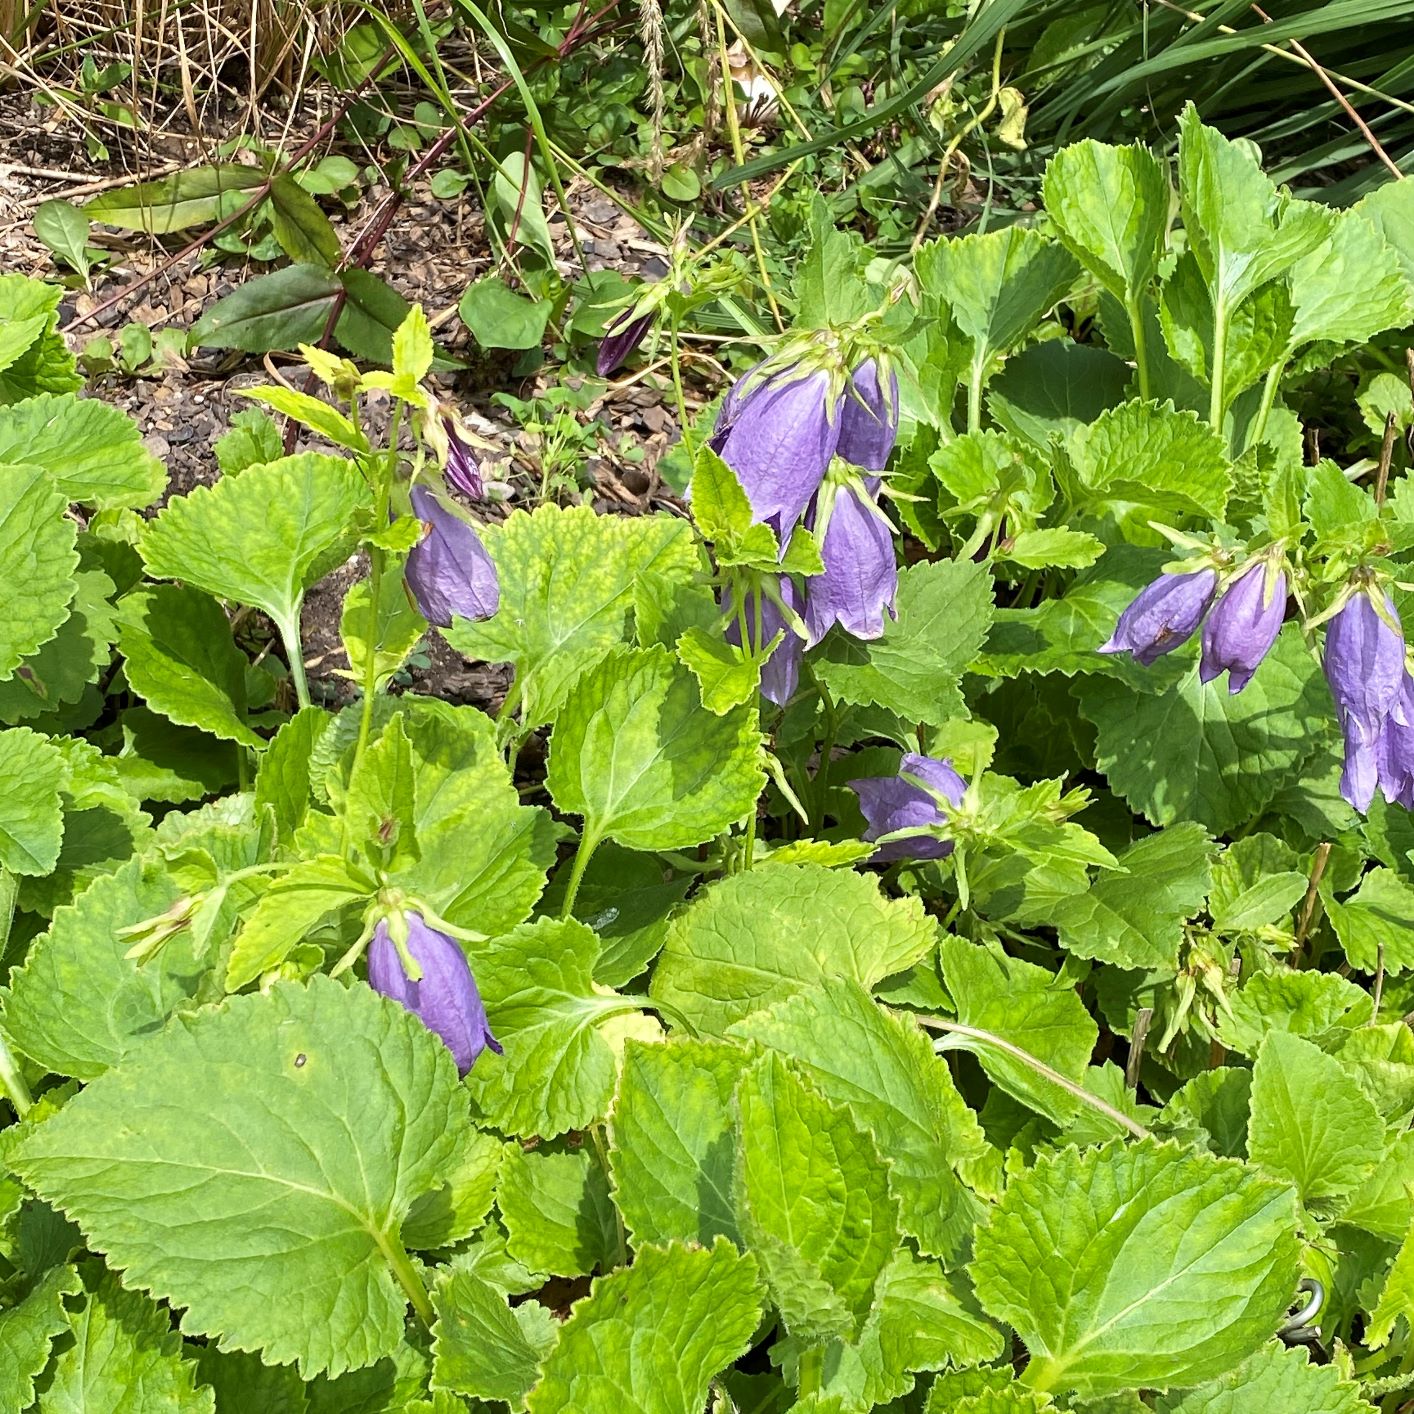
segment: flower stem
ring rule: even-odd
[[[1135,1137],[1140,1139],[1152,1137],[1148,1129],[1020,1047],[993,1033],[958,1022],[922,1015],[915,1018],[925,1027],[961,1036],[1002,1051],[1019,1060],[1049,1081],[1105,1116]]]
[[[567,919],[573,916],[573,908],[586,869],[599,842],[597,838],[586,833],[581,836],[567,885],[560,918]]]
[[[680,428],[680,438],[690,457],[694,456],[696,450],[689,427],[689,419],[680,367],[680,323],[678,314],[673,312],[670,324],[670,365]]]

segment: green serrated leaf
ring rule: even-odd
[[[793,1073],[780,1056],[770,1052],[746,1070],[736,1090],[738,1160],[734,1186],[738,1220],[750,1251],[756,1256],[786,1330],[807,1344],[830,1339],[856,1340],[874,1301],[875,1286],[898,1244],[897,1208],[877,1146],[844,1106],[833,1105]]]
[[[278,428],[273,419],[261,409],[251,407],[235,412],[230,418],[228,431],[217,440],[214,448],[222,475],[235,475],[251,466],[277,460],[283,453],[283,442]]]
[[[1166,242],[1171,193],[1167,171],[1162,160],[1142,146],[1117,147],[1088,140],[1070,145],[1057,153],[1048,163],[1043,184],[1044,205],[1069,249],[1118,300],[1133,302],[1145,290],[1156,273]]]
[[[114,1070],[100,1077],[19,1144],[14,1164],[27,1183],[78,1221],[91,1244],[134,1286],[184,1307],[183,1330],[220,1336],[227,1349],[259,1349],[270,1362],[297,1362],[305,1376],[358,1368],[392,1354],[401,1341],[407,1302],[388,1263],[405,1262],[396,1232],[412,1201],[435,1184],[453,1153],[465,1106],[450,1053],[412,1014],[360,986],[346,988],[317,975],[305,986],[278,984],[265,994],[237,998],[168,1029]],[[187,1105],[193,1093],[201,1096],[203,1123],[193,1126]],[[279,1217],[266,1224],[252,1217],[266,1209]]]
[[[1388,1344],[1401,1316],[1407,1324],[1414,1325],[1414,1224],[1410,1226],[1387,1274],[1364,1334],[1364,1342],[1372,1349],[1380,1349]]]
[[[1081,1083],[1099,1032],[1073,987],[1042,968],[1016,958],[1010,958],[958,937],[945,937],[938,958],[959,1022],[1005,1039],[1077,1084]],[[1073,1119],[1078,1101],[1025,1063],[995,1047],[957,1035],[948,1036],[948,1045],[973,1050],[987,1074],[1000,1088],[1061,1124]]]
[[[1196,668],[1163,695],[1137,696],[1121,681],[1089,677],[1073,688],[1083,716],[1097,727],[1096,763],[1117,793],[1155,825],[1168,825],[1188,817],[1219,836],[1257,816],[1283,787],[1293,781],[1330,727],[1329,693],[1295,626],[1286,627],[1245,691],[1235,696],[1198,680]]]
[[[636,1029],[649,1037],[658,1033],[656,1022],[636,1016],[642,1002],[598,989],[592,978],[600,944],[591,930],[575,920],[540,919],[473,949],[472,963],[494,1034],[505,1050],[504,1056],[486,1055],[466,1079],[474,1105],[489,1124],[510,1135],[551,1138],[568,1130],[585,1128],[605,1114],[613,1091],[616,1067],[611,1037],[632,1013]]]
[[[611,1120],[610,1164],[616,1201],[635,1246],[679,1240],[709,1245],[718,1234],[740,1243],[732,1197],[733,1141],[732,1095],[750,1054],[738,1046],[712,1041],[676,1040],[670,1044],[627,1043]]]
[[[427,623],[409,597],[400,574],[395,571],[381,576],[378,610],[372,621],[376,626],[371,642],[369,636],[371,581],[365,578],[353,585],[345,597],[340,622],[340,632],[355,680],[362,682],[371,665],[378,690],[385,688],[427,632]]]
[[[68,616],[56,635],[22,662],[8,681],[0,683],[0,720],[18,722],[61,711],[67,705],[81,703],[87,690],[109,663],[116,631],[114,606],[109,602],[115,586],[101,570],[80,570],[73,579],[75,592]]]
[[[367,487],[353,464],[340,458],[305,452],[254,468],[172,500],[144,529],[140,549],[150,575],[184,580],[218,597],[261,608],[280,624],[290,625],[305,589],[333,565],[330,558],[350,535],[353,518],[367,500]]]
[[[958,683],[984,643],[993,614],[992,577],[987,566],[970,562],[941,561],[917,564],[901,572],[896,602],[897,620],[886,623],[883,637],[870,643],[839,637],[813,666],[820,679],[836,696],[848,702],[877,705],[910,721],[938,724],[965,713]]]
[[[121,411],[95,399],[46,394],[0,409],[0,462],[19,462],[44,469],[66,499],[104,510],[125,507],[143,508],[152,502],[166,486],[166,474],[160,462],[143,446],[139,426]]]
[[[937,240],[921,248],[915,256],[915,273],[926,295],[941,302],[971,344],[974,367],[978,378],[991,360],[1021,344],[1048,309],[1060,299],[1075,278],[1076,265],[1072,256],[1057,242],[1035,230],[1014,226],[991,232]]]
[[[1051,915],[1062,945],[1072,955],[1102,960],[1128,969],[1177,971],[1184,921],[1200,910],[1210,888],[1214,846],[1201,825],[1181,823],[1141,839],[1117,857],[1121,870],[1101,872],[1087,892],[1059,900]]]
[[[1414,888],[1391,869],[1376,868],[1364,876],[1358,890],[1343,901],[1326,900],[1327,913],[1340,944],[1352,966],[1373,975],[1380,966],[1389,974],[1398,974],[1414,968]]]
[[[567,1277],[583,1276],[598,1268],[608,1271],[620,1260],[614,1212],[605,1173],[588,1147],[572,1148],[546,1144],[527,1151],[515,1145],[507,1147],[499,1175],[497,1201],[506,1230],[508,1254],[532,1271]]]
[[[1175,410],[1171,404],[1135,400],[1102,413],[1093,424],[1074,433],[1067,448],[1075,480],[1075,499],[1096,514],[1128,515],[1131,505],[1141,508],[1133,516],[1140,527],[1157,515],[1222,518],[1234,478],[1223,441],[1192,412]]]
[[[98,1408],[113,1414],[146,1414],[157,1409],[175,1414],[215,1414],[214,1391],[195,1384],[196,1366],[182,1358],[183,1342],[171,1328],[169,1315],[141,1293],[126,1290],[95,1261],[82,1269],[85,1301],[68,1319],[73,1341],[60,1350],[39,1404],[45,1414],[82,1414]]]
[[[1268,1032],[1281,1031],[1309,1038],[1324,1046],[1369,1021],[1372,1005],[1368,992],[1336,974],[1284,969],[1271,972],[1255,972],[1228,999],[1226,1013],[1218,1017],[1218,1036],[1223,1045],[1241,1054],[1255,1058]]]
[[[885,899],[873,878],[812,864],[796,864],[746,872],[714,883],[672,924],[652,981],[651,994],[679,1010],[703,1034],[718,1035],[751,1012],[768,1008],[833,976],[849,977],[866,988],[920,960],[936,939],[935,927],[916,898]]]
[[[1339,1061],[1308,1041],[1283,1031],[1272,1031],[1263,1041],[1253,1069],[1248,1149],[1253,1164],[1294,1185],[1305,1205],[1319,1205],[1348,1196],[1374,1169],[1383,1151],[1384,1124],[1374,1105]]]
[[[990,1314],[1014,1326],[1032,1355],[1023,1382],[1037,1391],[1063,1389],[1091,1397],[1145,1386],[1160,1389],[1197,1383],[1224,1373],[1275,1333],[1296,1288],[1299,1250],[1293,1194],[1238,1163],[1150,1141],[1117,1140],[1096,1148],[1043,1153],[1031,1170],[1012,1180],[990,1224],[978,1231],[971,1271],[979,1299]]]
[[[7,988],[0,993],[5,1029],[19,1048],[50,1072],[91,1080],[122,1061],[135,1047],[163,1028],[173,1013],[194,1007],[207,959],[187,930],[179,931],[154,959],[141,966],[124,956],[134,941],[119,931],[161,914],[177,900],[181,889],[164,869],[133,858],[86,888],[73,904],[58,909],[48,930],[33,941],[23,966],[11,973]]]
[[[83,385],[83,377],[77,372],[74,357],[56,328],[58,307],[63,295],[62,289],[17,274],[0,274],[0,326],[16,323],[26,327],[32,319],[40,319],[41,331],[36,339],[27,333],[22,337],[27,346],[11,363],[0,369],[0,406],[32,398],[41,393],[56,394],[69,392]]]
[[[875,1303],[856,1343],[827,1346],[822,1398],[839,1397],[842,1411],[888,1403],[912,1390],[915,1373],[997,1358],[1002,1352],[1002,1332],[979,1315],[937,1264],[923,1261],[906,1248],[895,1255],[879,1279]]]
[[[69,777],[64,759],[52,741],[24,727],[0,731],[0,868],[19,875],[42,876],[56,868],[66,825],[60,793]]]
[[[425,1251],[449,1246],[468,1237],[482,1225],[493,1205],[500,1165],[507,1147],[502,1140],[481,1130],[466,1127],[459,1136],[459,1151],[446,1174],[444,1184],[415,1200],[401,1230],[402,1241],[411,1249]]]
[[[925,1034],[909,1018],[884,1011],[857,982],[835,977],[735,1024],[730,1034],[757,1042],[789,1058],[826,1100],[847,1107],[853,1117],[875,1137],[882,1152],[890,1157],[889,1184],[899,1204],[899,1223],[926,1255],[956,1257],[982,1210],[956,1171],[983,1158],[989,1148],[976,1118],[959,1095],[945,1062],[936,1057]]]
[[[127,595],[119,608],[119,645],[125,659],[129,684],[153,709],[180,725],[199,728],[217,737],[261,750],[266,744],[246,720],[246,675],[250,663],[234,644],[227,615],[211,597],[186,585],[154,585]]]
[[[1156,1414],[1248,1414],[1252,1411],[1300,1410],[1301,1414],[1375,1414],[1374,1406],[1361,1397],[1359,1385],[1343,1376],[1336,1365],[1315,1365],[1306,1350],[1272,1341],[1230,1372],[1213,1381],[1178,1395],[1158,1398]]]
[[[8,678],[22,661],[53,639],[68,616],[76,591],[74,575],[80,561],[75,551],[76,525],[66,515],[67,501],[40,466],[0,465],[0,675]]]
[[[628,640],[627,616],[632,606],[635,578],[651,571],[684,583],[693,580],[701,558],[686,522],[654,517],[632,518],[598,515],[589,507],[540,506],[531,514],[515,514],[499,526],[486,526],[482,537],[497,566],[501,592],[500,613],[487,621],[458,623],[446,636],[455,648],[469,658],[514,664],[523,724],[527,727],[545,724],[555,718],[576,679],[614,646]]]
[[[585,673],[567,694],[552,740],[545,782],[558,808],[585,818],[580,849],[592,849],[606,838],[635,849],[686,848],[722,833],[753,810],[765,783],[757,710],[743,707],[717,717],[704,713],[696,680],[664,649],[616,649]]]
[[[536,1382],[539,1364],[555,1343],[558,1326],[550,1312],[533,1300],[511,1308],[504,1294],[476,1274],[455,1270],[436,1290],[433,1299],[438,1318],[433,1328],[433,1388],[479,1399],[503,1401],[516,1411],[524,1408],[525,1395]]]
[[[676,1244],[640,1249],[632,1266],[596,1281],[588,1297],[577,1304],[541,1368],[541,1377],[527,1399],[528,1414],[561,1414],[568,1409],[635,1408],[645,1414],[699,1414],[706,1403],[710,1380],[747,1350],[761,1314],[762,1295],[755,1261],[720,1237],[709,1250]]]
[[[35,1398],[34,1381],[42,1374],[49,1362],[52,1342],[69,1329],[69,1319],[64,1306],[64,1297],[77,1295],[82,1286],[77,1272],[72,1266],[56,1266],[48,1271],[18,1304],[0,1312],[0,1394],[12,1409],[27,1410]]]
[[[244,922],[228,957],[225,985],[228,991],[237,991],[281,963],[320,921],[339,909],[369,897],[370,890],[362,880],[351,875],[345,858],[330,855],[302,859],[274,878]]]
[[[716,715],[723,716],[753,700],[760,684],[761,660],[728,643],[723,635],[692,626],[676,642],[676,655],[689,669],[698,682],[703,705]]]

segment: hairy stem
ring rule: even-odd
[[[1151,1131],[1122,1112],[1061,1074],[1035,1056],[994,1033],[949,1020],[921,1015],[915,1018],[927,1028],[961,1036],[1001,1051],[1018,1060],[1078,1100],[1102,1114],[1137,1138],[1151,1138]]]
[[[312,705],[303,657],[300,622],[302,602],[296,602],[290,619],[276,619],[276,625],[286,652],[291,678],[295,688],[298,704],[301,709]]]

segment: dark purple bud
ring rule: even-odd
[[[412,510],[424,524],[424,535],[409,553],[405,568],[406,582],[420,611],[435,627],[449,627],[455,615],[474,620],[492,617],[499,608],[499,586],[495,565],[474,528],[445,506],[426,488],[414,487],[411,492]]]
[[[794,695],[798,684],[803,648],[801,640],[786,622],[778,606],[769,596],[761,596],[761,633],[758,641],[755,632],[756,598],[751,595],[746,602],[747,637],[754,653],[760,645],[769,644],[777,633],[783,631],[784,636],[763,666],[761,674],[761,694],[776,705],[784,707]],[[799,616],[803,608],[800,593],[790,579],[782,576],[778,586],[782,600]],[[726,641],[737,646],[742,644],[739,621],[729,596],[722,600],[723,610],[732,613],[725,632]]]
[[[962,801],[967,785],[948,761],[907,753],[902,759],[900,772],[897,776],[853,780],[847,783],[855,791],[867,824],[863,837],[868,842],[903,829],[925,829],[942,823],[947,819],[938,797],[955,806]],[[950,854],[954,844],[926,834],[902,837],[880,847],[872,857],[875,863],[902,859],[937,860]]]
[[[748,497],[756,520],[771,525],[784,544],[817,492],[838,446],[841,421],[836,403],[830,401],[830,378],[824,370],[801,375],[794,367],[758,385],[732,403],[729,424],[715,435],[711,444],[738,477]]]
[[[650,312],[633,319],[633,306],[618,313],[606,326],[598,352],[596,365],[598,376],[607,378],[618,369],[641,343],[653,324],[653,316]]]
[[[1277,638],[1286,610],[1287,584],[1285,572],[1277,571],[1269,593],[1266,563],[1252,564],[1226,591],[1208,616],[1203,628],[1200,678],[1206,684],[1226,669],[1229,673],[1228,691],[1234,695],[1243,689]]]
[[[824,572],[807,580],[805,618],[811,646],[819,642],[836,622],[851,635],[866,640],[882,636],[885,613],[893,614],[898,582],[897,565],[892,530],[869,495],[848,484],[841,487],[832,504],[821,544]]]
[[[1340,786],[1342,796],[1359,812],[1367,809],[1379,779],[1381,740],[1386,722],[1402,688],[1405,676],[1403,636],[1382,619],[1366,592],[1356,592],[1335,614],[1326,631],[1323,663],[1345,742],[1345,763]],[[1385,606],[1391,621],[1399,623],[1392,601],[1386,595]]]
[[[461,437],[453,420],[444,416],[441,421],[447,437],[447,454],[444,470],[445,478],[450,485],[473,500],[480,499],[484,494],[484,485],[479,465],[471,450]]]
[[[408,927],[407,950],[422,972],[420,981],[410,980],[385,920],[378,924],[368,950],[368,984],[414,1014],[447,1045],[462,1076],[467,1073],[485,1048],[501,1055],[503,1049],[491,1032],[486,1012],[464,952],[455,940],[429,926],[416,911],[405,914]]]
[[[1162,575],[1142,590],[1120,616],[1113,634],[1097,651],[1104,653],[1130,652],[1138,663],[1148,667],[1161,656],[1181,646],[1196,631],[1213,600],[1217,582],[1216,572],[1210,568],[1189,573]]]
[[[898,427],[898,377],[890,370],[890,389],[887,397],[880,383],[877,362],[871,357],[861,364],[852,374],[852,388],[846,389],[840,412],[840,431],[837,454],[845,460],[866,470],[883,471],[896,440]]]

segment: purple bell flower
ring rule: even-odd
[[[858,797],[867,825],[863,837],[867,842],[909,827],[924,829],[943,823],[947,818],[937,796],[955,806],[962,801],[967,785],[948,761],[915,754],[904,754],[898,776],[858,779],[847,783]],[[925,834],[902,837],[880,847],[872,857],[873,862],[885,862],[903,859],[934,860],[944,858],[953,851],[953,843]],[[908,776],[924,784],[916,784]]]
[[[835,623],[857,638],[874,639],[883,635],[885,613],[893,615],[898,583],[898,572],[892,530],[872,499],[880,481],[872,477],[864,490],[848,484],[841,486],[830,509],[821,544],[824,572],[807,581],[805,619],[809,634],[808,646],[818,643]]]
[[[761,600],[761,644],[769,643],[778,632],[784,631],[784,637],[762,667],[760,689],[763,696],[777,706],[784,707],[794,695],[798,685],[803,649],[801,640],[786,622],[779,608],[771,598],[763,596]],[[799,616],[803,608],[800,592],[789,578],[781,577],[778,587],[782,600]],[[725,639],[736,647],[741,645],[740,625],[729,596],[722,600],[722,611],[732,613],[725,631]],[[747,636],[754,640],[755,600],[752,596],[746,603]],[[759,646],[753,641],[751,646],[753,651]]]
[[[852,389],[847,389],[840,409],[840,431],[837,453],[843,459],[867,471],[883,471],[897,438],[899,397],[897,376],[890,370],[890,391],[887,397],[880,383],[878,365],[874,358],[862,362],[852,375]]]
[[[493,616],[499,608],[499,586],[495,564],[473,527],[445,507],[426,487],[413,487],[410,497],[414,513],[424,524],[424,535],[409,553],[405,568],[405,580],[419,610],[433,626],[447,628],[457,615],[469,619],[484,619]]]
[[[450,485],[473,500],[481,499],[484,494],[484,484],[479,464],[471,450],[461,436],[453,419],[443,416],[442,424],[447,440],[447,453],[444,468],[444,476]]]
[[[640,344],[652,326],[654,316],[650,313],[633,318],[633,305],[619,313],[606,325],[597,355],[596,367],[599,377],[607,377],[616,372]]]
[[[408,977],[386,921],[379,921],[368,950],[368,982],[375,990],[405,1007],[441,1038],[453,1055],[460,1075],[466,1075],[485,1048],[502,1055],[504,1049],[492,1034],[483,1004],[464,952],[455,940],[429,926],[417,912],[405,914],[408,928],[407,950],[422,972],[421,980],[414,982]]]
[[[1208,616],[1203,626],[1200,678],[1205,684],[1217,677],[1225,670],[1229,671],[1228,691],[1234,695],[1243,689],[1277,638],[1286,611],[1287,581],[1285,572],[1276,572],[1269,597],[1266,563],[1257,562],[1244,572],[1226,591]]]
[[[1367,593],[1357,591],[1334,615],[1326,631],[1323,664],[1345,741],[1345,763],[1340,786],[1342,796],[1360,812],[1367,810],[1380,776],[1381,737],[1405,681],[1403,637],[1378,614]],[[1398,622],[1392,601],[1386,596],[1385,605],[1391,619]]]
[[[1377,771],[1380,790],[1389,803],[1402,805],[1405,809],[1414,809],[1414,679],[1406,672],[1392,708],[1383,725],[1377,747]]]
[[[1213,600],[1217,583],[1216,571],[1209,568],[1189,573],[1162,575],[1143,589],[1121,614],[1113,634],[1097,651],[1104,653],[1131,652],[1135,661],[1146,667],[1186,642],[1198,628]]]
[[[758,384],[742,395],[729,394],[718,417],[718,429],[709,443],[737,475],[750,502],[756,520],[771,525],[784,545],[819,488],[839,444],[841,425],[838,404],[830,401],[830,376],[822,370],[802,375],[792,366]]]

